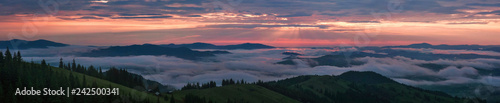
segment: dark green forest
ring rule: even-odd
[[[38,64],[33,61],[27,62],[23,60],[20,52],[10,52],[8,48],[5,52],[0,52],[0,102],[5,103],[27,103],[27,102],[31,103],[62,102],[85,103],[90,102],[94,103],[103,102],[155,102],[165,101],[164,98],[159,99],[160,98],[147,93],[131,89],[126,87],[144,86],[143,85],[141,77],[134,75],[123,69],[110,68],[107,72],[103,73],[101,68],[96,68],[92,66],[87,68],[79,64],[76,64],[74,60],[66,65],[61,60],[59,68],[48,65],[44,59]],[[47,96],[43,95],[37,96],[29,95],[31,96],[14,95],[17,88],[23,88],[25,87],[29,88],[32,87],[36,90],[40,90],[44,88],[61,88],[59,87],[81,88],[85,87],[90,88],[120,88],[121,94],[119,95],[84,96],[72,96],[68,97],[64,96]],[[147,96],[142,99],[128,99],[135,95],[140,95]],[[132,94],[131,92],[134,92],[138,94]]]
[[[329,75],[320,76],[314,75],[300,76],[282,80],[265,82],[260,81],[248,83],[243,80],[223,79],[222,81],[223,85],[220,87],[203,86],[216,82],[211,81],[208,83],[190,83],[183,87],[181,91],[174,92],[174,94],[178,95],[180,94],[186,96],[178,100],[187,103],[211,103],[215,102],[222,103],[244,103],[249,102],[251,97],[231,97],[216,101],[212,100],[212,98],[220,98],[211,94],[215,92],[222,92],[226,94],[238,95],[238,92],[230,92],[218,90],[216,88],[234,87],[238,90],[242,91],[248,87],[255,86],[263,87],[270,91],[281,94],[291,99],[304,103],[399,103],[403,102],[408,103],[486,103],[485,100],[478,98],[470,98],[454,97],[442,92],[426,90],[398,83],[389,78],[383,76],[374,72],[362,72],[350,71],[337,76]],[[258,93],[264,95],[264,91],[252,90]],[[203,93],[208,90],[210,92]]]

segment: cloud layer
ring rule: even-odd
[[[244,79],[250,82],[260,80],[276,80],[303,75],[339,75],[344,72],[349,71],[373,71],[392,78],[401,83],[412,85],[444,85],[474,83],[480,83],[497,86],[499,84],[495,82],[499,78],[498,76],[484,75],[479,74],[478,70],[482,69],[487,70],[497,70],[500,60],[494,59],[449,60],[437,60],[431,61],[417,60],[399,56],[391,58],[380,58],[366,57],[354,59],[365,63],[364,65],[349,67],[321,66],[311,67],[304,61],[297,59],[294,60],[298,65],[282,65],[274,63],[281,61],[285,56],[280,53],[287,51],[297,52],[307,56],[315,57],[325,55],[334,51],[339,51],[334,49],[319,49],[297,48],[279,48],[277,49],[243,50],[230,50],[231,54],[216,55],[216,57],[206,58],[202,61],[193,61],[185,60],[173,57],[159,56],[140,56],[118,57],[84,57],[62,56],[64,62],[70,62],[73,58],[79,63],[87,66],[92,65],[106,68],[113,66],[123,68],[127,68],[129,71],[143,75],[145,78],[157,81],[164,84],[173,85],[179,88],[189,82],[205,82],[213,80],[218,82],[222,79],[226,79],[230,78],[237,79]],[[60,56],[39,57],[25,56],[24,59],[29,60],[40,61],[44,59],[52,65],[58,65]],[[418,66],[418,64],[430,63],[442,65],[446,65],[447,67],[437,71]]]

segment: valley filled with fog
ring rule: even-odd
[[[455,86],[458,88],[468,88],[461,91],[454,91],[453,95],[479,96],[486,95],[499,91],[500,81],[500,59],[498,59],[500,53],[492,51],[474,50],[423,49],[405,48],[385,48],[380,47],[374,48],[338,47],[324,48],[284,48],[262,49],[244,50],[246,49],[226,50],[231,54],[218,54],[212,57],[206,57],[196,60],[187,60],[166,55],[156,56],[149,55],[109,57],[82,57],[77,54],[108,47],[67,46],[65,47],[51,47],[43,49],[30,49],[20,50],[23,54],[24,61],[33,61],[38,62],[44,59],[51,65],[58,65],[60,57],[66,63],[70,63],[74,58],[76,62],[86,66],[92,65],[98,67],[102,67],[104,71],[111,67],[124,68],[131,72],[142,75],[147,79],[157,81],[165,85],[169,85],[179,88],[188,83],[198,82],[202,83],[210,81],[216,81],[220,82],[223,79],[243,79],[250,82],[261,80],[268,81],[294,77],[302,75],[338,75],[348,71],[373,71],[393,79],[398,82],[409,85],[431,89],[437,89],[444,86]],[[348,61],[346,66],[324,65],[318,64],[318,62],[324,62],[312,58],[319,58],[326,55],[336,55],[343,56],[343,60]],[[426,55],[438,55],[437,58],[429,58],[421,59],[422,56],[414,57],[402,54],[407,52],[411,54]],[[480,55],[473,58],[462,59],[463,55],[472,55]],[[293,64],[282,64],[277,62],[291,60]],[[298,54],[291,58],[285,52]],[[209,51],[212,49],[194,49],[200,51]],[[480,91],[486,91],[492,93],[484,93]],[[400,55],[391,55],[395,52]],[[348,64],[355,62],[360,64]]]

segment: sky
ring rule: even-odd
[[[101,46],[142,44],[147,43],[158,44],[203,42],[223,45],[245,43],[259,43],[281,47],[320,46],[367,46],[400,45],[425,42],[432,44],[466,44],[499,45],[500,31],[500,0],[495,0],[1,0],[0,5],[0,40],[20,39],[29,40],[43,39],[75,45],[92,45]]]

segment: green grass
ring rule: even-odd
[[[119,94],[122,99],[120,100],[114,100],[116,101],[123,102],[127,102],[128,100],[132,100],[145,102],[148,100],[153,103],[157,103],[158,99],[158,97],[152,94],[149,94],[144,91],[140,91],[121,85],[105,80],[98,78],[86,75],[85,75],[87,86],[88,87],[95,81],[98,87],[101,88],[109,88],[111,85],[111,88],[119,88]],[[54,67],[51,68],[56,72],[61,73],[69,77],[70,73],[70,71],[65,69]],[[75,72],[72,72],[74,76],[76,76],[79,80],[78,82],[82,83],[84,74]],[[168,103],[161,97],[160,96],[159,101],[161,103]],[[139,87],[136,89],[140,89]],[[69,87],[72,88],[74,87]],[[140,87],[143,88],[145,87]]]
[[[307,93],[313,97],[319,99],[323,98],[324,102],[328,101],[331,102],[338,101],[331,98],[324,94],[325,91],[336,93],[341,93],[338,95],[347,95],[343,93],[354,92],[363,93],[368,96],[374,96],[394,102],[399,103],[399,102],[412,103],[454,103],[467,101],[467,99],[454,98],[441,92],[429,91],[397,83],[387,83],[365,84],[356,83],[338,78],[339,77],[324,75],[326,76],[301,76],[278,81],[269,83],[272,85],[277,86],[276,88],[286,89],[280,92],[297,91],[300,93]],[[363,99],[363,97],[353,97],[356,98]],[[288,94],[291,95],[296,95],[294,94]]]
[[[299,103],[299,102],[295,100],[278,93],[257,85],[247,84],[245,84],[241,85],[231,85],[220,87],[205,89],[195,89],[189,90],[175,91],[173,94],[176,101],[176,103],[183,102],[184,95],[191,94],[201,97],[206,97],[208,102],[209,99],[216,102],[217,103],[226,103],[229,98],[232,101],[237,101],[238,103],[242,102],[243,103],[249,102],[247,103]]]

